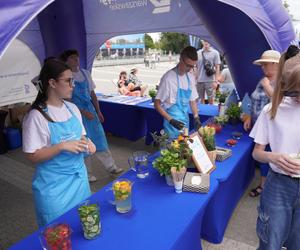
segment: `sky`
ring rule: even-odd
[[[300,20],[300,0],[287,0],[287,2],[289,5],[289,10],[292,15],[293,15],[294,19]]]

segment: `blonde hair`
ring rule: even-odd
[[[289,79],[284,81],[282,75],[284,65],[286,61],[286,53],[283,53],[280,59],[279,63],[279,67],[278,71],[276,84],[272,98],[272,104],[270,112],[271,116],[271,119],[275,119],[278,108],[283,99],[285,91],[286,92],[300,90],[300,65],[295,67],[294,68],[289,78]]]

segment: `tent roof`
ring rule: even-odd
[[[77,0],[19,0],[9,1],[2,0],[0,14],[0,58],[14,38],[18,36],[23,41],[32,49],[41,61],[47,56],[59,54],[63,50],[69,48],[75,48],[79,50],[81,57],[81,66],[86,68],[91,69],[95,55],[101,44],[111,37],[126,34],[154,32],[179,32],[196,35],[211,42],[214,46],[224,50],[229,57],[229,62],[234,69],[234,77],[236,81],[240,81],[238,76],[241,69],[237,62],[243,60],[248,63],[266,49],[271,48],[283,52],[295,38],[291,22],[282,5],[280,0],[212,0],[208,1],[186,0],[116,0],[112,1],[102,0],[91,0],[87,1]],[[252,88],[247,86],[246,88],[240,87],[243,92]],[[245,59],[240,57],[244,53]],[[249,53],[244,51],[249,49]],[[243,70],[250,66],[245,66]]]

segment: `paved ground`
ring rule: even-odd
[[[146,84],[151,88],[158,84],[159,84],[161,76],[169,69],[175,66],[175,62],[162,62],[156,65],[156,69],[146,68],[143,63],[137,64],[120,65],[105,67],[94,67],[92,71],[92,75],[95,82],[97,86],[96,91],[107,94],[113,93],[117,93],[117,86],[111,81],[117,81],[120,72],[124,70],[129,74],[130,69],[137,67],[138,69],[138,73],[137,75],[142,82]]]
[[[37,229],[35,221],[31,188],[31,180],[34,169],[33,165],[26,160],[20,149],[19,149],[0,156],[0,213],[1,217],[0,224],[0,250],[5,249]],[[257,243],[257,238],[255,232],[257,198],[251,198],[247,195],[247,191],[239,203],[233,214],[226,231],[224,241],[218,245],[211,244],[203,241],[203,249],[206,250],[252,250],[256,249]],[[118,165],[126,169],[128,168],[127,163],[128,156],[133,152],[137,150],[145,150],[149,152],[153,152],[157,150],[151,146],[146,146],[143,139],[136,142],[129,142],[125,139],[108,135],[108,141],[113,155]],[[108,79],[112,79],[117,78],[119,71],[124,69],[128,70],[135,65],[123,65],[125,66],[103,67],[98,67],[93,69],[93,76],[97,85],[97,90],[107,94],[116,91],[116,87]],[[154,84],[158,83],[161,76],[167,69],[176,65],[173,63],[162,63],[155,69],[146,69],[143,64],[137,65],[140,70],[140,78],[149,84]],[[90,186],[94,192],[113,180],[115,177],[108,174],[102,168],[100,163],[93,159],[93,168],[98,180]],[[250,186],[254,186],[257,181],[256,179]]]
[[[1,217],[0,224],[0,250],[5,249],[11,245],[37,229],[35,220],[31,188],[31,180],[34,169],[32,165],[26,161],[22,152],[19,148],[4,155],[0,155],[0,160],[1,164],[0,171],[0,213]],[[246,193],[238,205],[231,219],[226,232],[224,241],[219,245],[209,244],[203,240],[203,250],[218,250],[216,249],[229,250],[237,249],[244,250],[254,250],[257,243],[257,238],[255,234],[255,227],[257,199],[250,198]],[[136,142],[130,143],[124,139],[112,136],[108,136],[109,144],[113,155],[118,165],[127,169],[127,159],[130,154],[137,150],[146,150],[153,153],[156,149],[151,146],[145,146],[143,139]],[[93,171],[99,180],[90,186],[94,192],[113,180],[114,176],[109,175],[101,166],[101,165],[95,158],[93,164]]]

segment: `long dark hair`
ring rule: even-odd
[[[295,87],[291,84],[288,84],[283,81],[282,75],[285,62],[289,59],[297,55],[300,51],[298,47],[294,45],[290,45],[287,50],[287,51],[282,54],[280,59],[279,64],[276,82],[273,95],[272,98],[272,104],[270,112],[271,119],[275,119],[275,118],[278,108],[284,97],[283,92],[287,90],[290,90],[290,88]]]
[[[70,70],[69,66],[68,66],[63,62],[61,60],[55,59],[50,59],[44,64],[40,72],[38,80],[38,94],[36,98],[31,107],[31,109],[35,109],[42,113],[43,116],[49,121],[53,122],[53,121],[45,111],[43,111],[47,108],[46,101],[48,100],[48,96],[49,80],[52,79],[58,79],[64,71],[69,70]]]
[[[123,75],[127,75],[127,72],[125,71],[121,71],[119,75],[119,80],[121,80],[121,76]]]
[[[78,50],[74,49],[68,49],[70,50],[66,50],[62,52],[62,53],[59,57],[59,59],[65,62],[67,61],[70,56],[75,55],[79,57],[79,53]]]

